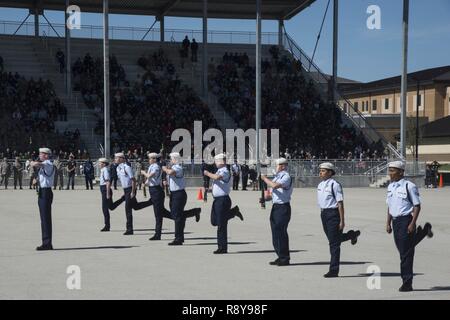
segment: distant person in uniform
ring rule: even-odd
[[[197,62],[198,45],[198,44],[195,39],[195,38],[192,39],[191,48],[191,61],[193,62]]]
[[[53,249],[52,242],[52,210],[53,194],[52,190],[55,168],[50,159],[51,153],[50,149],[46,148],[39,148],[39,161],[34,161],[30,163],[31,167],[38,169],[38,173],[37,177],[39,190],[38,195],[38,203],[41,223],[42,241],[42,245],[37,247],[36,250],[40,251]]]
[[[143,167],[142,164],[142,159],[140,158],[138,158],[136,162],[135,173],[135,177],[137,185],[137,189],[140,190],[141,190],[142,184],[144,182],[142,178],[143,177],[141,173]]]
[[[36,188],[37,168],[32,167],[31,164],[33,161],[33,159],[31,157],[28,161],[27,159],[28,166],[27,164],[27,169],[29,180],[29,190],[34,189]]]
[[[387,216],[386,231],[390,234],[393,230],[395,243],[400,255],[400,262],[401,276],[403,284],[399,289],[400,292],[406,292],[413,291],[413,265],[415,250],[415,246],[427,236],[431,238],[433,236],[431,223],[425,223],[423,229],[420,225],[416,230],[416,225],[421,209],[421,200],[417,186],[404,178],[405,164],[401,161],[395,161],[388,164],[388,171],[391,182],[388,187],[386,202],[388,206]]]
[[[22,187],[23,169],[23,165],[18,156],[17,158],[16,156],[15,161],[13,168],[14,184],[14,189],[18,188],[17,187],[18,184],[21,191],[23,189]]]
[[[95,177],[95,174],[93,162],[91,160],[89,156],[88,159],[84,162],[83,167],[83,172],[85,177],[86,189],[87,190],[89,190],[89,187],[92,191],[93,189],[93,181]]]
[[[251,165],[249,171],[249,177],[252,182],[251,184],[252,186],[252,190],[254,191],[258,189],[258,185],[257,176],[256,166],[255,165]]]
[[[236,159],[231,167],[231,168],[233,179],[233,190],[238,190],[239,182],[240,178],[241,166],[237,163]]]
[[[232,202],[229,193],[230,193],[231,175],[226,166],[226,161],[225,156],[222,152],[214,157],[217,169],[216,173],[212,173],[206,170],[202,173],[213,180],[212,189],[212,194],[214,199],[211,211],[211,223],[213,226],[217,226],[217,236],[218,248],[213,254],[224,254],[228,252],[227,229],[228,221],[236,216],[237,216],[242,220],[244,219],[237,206],[231,209]]]
[[[76,168],[76,163],[74,159],[74,157],[72,154],[69,156],[69,160],[67,164],[68,182],[66,189],[67,190],[69,190],[70,185],[73,191],[74,189],[75,178]]]
[[[345,226],[344,199],[342,185],[332,178],[335,174],[336,170],[332,163],[323,163],[319,165],[319,175],[322,181],[318,186],[317,193],[318,204],[321,211],[321,217],[323,229],[327,237],[329,244],[329,248],[331,256],[329,268],[329,272],[324,275],[325,278],[329,278],[338,277],[340,264],[340,249],[341,243],[350,240],[352,245],[355,245],[360,234],[360,231],[349,230],[347,233],[343,233]]]
[[[203,181],[204,194],[203,195],[203,200],[205,203],[207,202],[208,192],[210,184],[210,177],[204,174],[203,175],[204,171],[214,172],[214,166],[209,164],[208,164],[203,160],[201,165],[201,169]]]
[[[276,160],[276,174],[272,181],[261,173],[261,178],[262,182],[267,184],[268,187],[272,189],[271,195],[267,195],[262,201],[272,200],[273,203],[270,216],[270,222],[272,233],[272,241],[277,258],[277,259],[269,263],[272,265],[281,266],[285,266],[290,264],[290,260],[289,239],[287,230],[291,217],[291,207],[290,202],[293,189],[293,180],[290,176],[287,170],[288,161],[284,158],[280,158]]]
[[[58,185],[59,190],[62,190],[64,187],[64,177],[63,179],[64,173],[64,169],[63,162],[61,161],[59,156],[57,156],[53,163],[55,167],[55,173],[53,189],[56,190],[56,189]],[[58,184],[59,182],[59,186]]]
[[[117,183],[118,179],[117,172],[117,168],[118,164],[114,162],[110,166],[111,179],[111,183],[114,188],[114,190],[117,190]]]
[[[242,177],[242,190],[244,191],[248,190],[247,189],[249,174],[249,167],[245,161],[241,167]]]
[[[0,171],[1,179],[0,184],[3,184],[5,188],[6,190],[8,186],[8,181],[10,177],[11,173],[11,167],[10,162],[9,164],[6,157],[5,157],[0,165]]]
[[[56,59],[59,64],[60,68],[60,73],[63,73],[65,68],[65,56],[61,49],[59,48],[56,54]]]

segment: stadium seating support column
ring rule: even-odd
[[[406,158],[406,129],[407,99],[407,72],[408,38],[409,9],[409,0],[403,0],[403,35],[402,58],[402,66],[401,89],[401,131],[400,133],[401,137],[400,141],[401,147],[401,154],[403,158]]]
[[[280,48],[280,50],[283,46],[283,37],[284,21],[285,20],[281,19],[279,20],[278,21],[278,44]]]
[[[35,37],[39,37],[39,7],[36,5],[34,9],[34,16],[35,32]]]
[[[261,116],[261,0],[257,0],[256,3],[256,64],[255,62],[256,68],[256,122],[255,126],[256,132],[256,155],[257,173],[259,178],[261,172],[260,159],[260,138]]]
[[[336,92],[337,88],[337,79],[338,57],[338,4],[339,0],[334,0],[333,11],[333,70],[332,85],[331,87],[333,91],[331,95],[329,96],[332,98],[333,104],[337,102]]]
[[[71,96],[71,57],[70,36],[71,38],[70,30],[67,25],[67,23],[69,16],[67,9],[70,5],[68,0],[66,0],[65,3],[66,10],[65,15],[65,22],[66,20],[65,29],[65,37],[66,65],[65,69],[66,75],[65,73],[66,79],[66,92],[69,97]]]
[[[160,29],[160,41],[162,44],[165,40],[165,23],[164,25],[165,20],[164,19],[164,15],[163,15],[159,17]]]
[[[104,140],[104,157],[109,158],[111,154],[110,151],[110,106],[109,75],[109,33],[108,35],[109,27],[109,22],[108,18],[109,10],[108,5],[108,0],[103,0],[103,9],[104,33],[103,46],[104,74]]]
[[[207,47],[208,43],[207,34],[208,30],[207,21],[207,0],[203,0],[203,49],[202,60],[203,82],[203,95],[206,102],[208,101],[208,70],[207,63],[208,59],[207,54]]]

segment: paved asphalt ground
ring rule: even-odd
[[[125,217],[123,204],[112,215],[112,232],[100,233],[102,219],[99,190],[56,191],[53,207],[54,246],[56,250],[49,252],[36,252],[35,247],[40,244],[40,228],[36,193],[32,191],[0,190],[0,299],[270,299],[450,299],[450,188],[435,190],[421,190],[424,208],[418,224],[428,221],[433,224],[434,238],[424,240],[416,250],[414,293],[400,293],[399,258],[392,236],[385,233],[385,189],[345,189],[346,222],[347,228],[361,229],[362,234],[356,246],[346,243],[342,247],[340,279],[324,279],[329,257],[328,244],[322,229],[316,201],[315,189],[295,189],[292,204],[293,211],[289,229],[292,266],[283,267],[270,266],[268,262],[274,259],[269,222],[270,204],[262,211],[257,203],[259,192],[232,192],[233,204],[238,204],[246,220],[233,219],[229,224],[229,255],[212,255],[216,247],[216,229],[210,225],[211,202],[204,204],[196,199],[196,189],[189,189],[187,208],[201,206],[203,210],[200,222],[190,219],[186,223],[186,245],[179,247],[169,247],[167,243],[173,239],[173,221],[164,220],[163,240],[155,242],[147,241],[154,228],[153,208],[149,208],[134,213],[135,235],[123,236]],[[69,265],[78,265],[81,271],[81,290],[69,290],[66,285]],[[368,268],[376,264],[381,270],[381,288],[372,290],[367,288]],[[137,197],[143,199],[142,192]]]

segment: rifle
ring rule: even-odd
[[[260,174],[259,179],[259,181],[261,193],[260,201],[261,207],[262,209],[266,209],[265,198],[265,184],[262,179]]]
[[[165,192],[165,194],[168,198],[170,195],[168,183],[167,174],[164,172],[162,172],[162,177],[161,175],[162,182],[166,181],[166,184],[163,183],[163,187]],[[161,167],[166,166],[167,164],[164,146],[163,143],[160,150],[160,163]]]

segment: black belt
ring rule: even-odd
[[[399,219],[400,217],[400,219],[405,218],[409,218],[413,215],[411,214],[406,214],[408,215],[403,215],[395,217],[392,217],[393,220]]]
[[[321,212],[334,212],[338,211],[338,208],[323,208],[322,207]]]
[[[290,205],[290,202],[285,202],[287,203],[281,203],[283,204],[277,203],[273,203],[273,206],[281,206]]]

